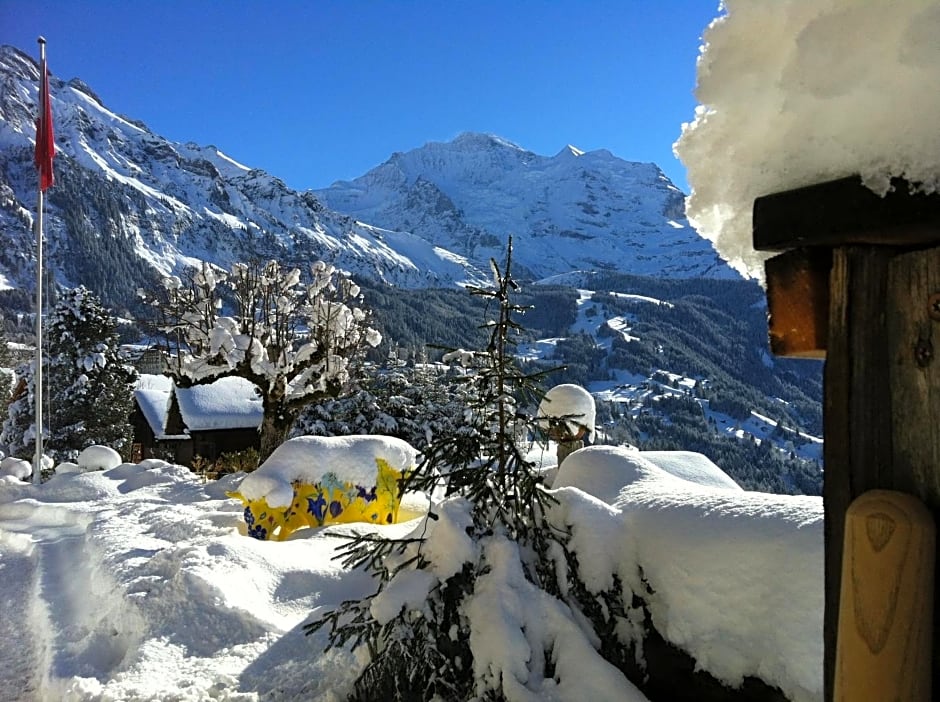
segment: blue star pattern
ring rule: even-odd
[[[308,506],[308,512],[314,516],[320,525],[322,525],[325,517],[325,513],[326,501],[323,496],[323,492],[322,491],[318,493],[316,501],[312,498],[307,498]]]
[[[268,532],[266,528],[259,523],[257,525],[255,517],[249,506],[244,509],[244,519],[248,528],[248,535],[256,539],[262,540],[266,540]]]

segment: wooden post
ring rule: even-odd
[[[912,195],[905,182],[895,181],[895,190],[882,199],[863,187],[859,178],[850,178],[759,198],[754,204],[754,245],[757,250],[787,251],[809,247],[822,249],[830,257],[827,334],[814,336],[798,325],[790,332],[794,339],[813,339],[814,351],[826,359],[824,378],[825,642],[825,700],[833,700],[845,519],[851,501],[871,489],[898,490],[921,498],[936,520],[940,511],[940,359],[934,359],[933,333],[940,335],[940,195]],[[788,267],[770,265],[768,269],[768,288],[786,289],[785,283],[770,280]],[[769,301],[771,318],[789,304],[786,294]],[[934,652],[940,650],[935,616],[931,638]],[[932,665],[933,678],[939,680],[936,656]]]
[[[935,525],[929,512],[918,499],[901,492],[873,490],[856,499],[847,511],[841,586],[841,600],[833,697],[838,702],[855,702],[861,700],[903,700],[907,702],[931,702],[931,645],[933,605],[933,582],[935,551]]]
[[[573,452],[583,447],[584,443],[583,440],[575,440],[571,441],[558,441],[556,456],[558,466],[560,467],[564,460]]]
[[[551,423],[549,431],[549,438],[557,442],[557,447],[556,453],[557,461],[559,468],[563,462],[570,454],[584,446],[584,437],[588,435],[588,429],[582,425],[578,425],[578,431],[573,434],[569,426],[569,422],[565,421],[555,421]]]

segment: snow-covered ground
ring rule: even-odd
[[[282,543],[248,538],[239,501],[225,496],[243,480],[241,473],[207,484],[186,468],[152,460],[97,472],[60,474],[40,486],[0,477],[0,604],[0,700],[230,700],[295,699],[336,701],[344,699],[365,661],[350,651],[326,648],[323,632],[306,637],[300,626],[324,609],[371,592],[375,586],[365,574],[344,569],[333,558],[344,534],[366,530],[397,536],[422,528],[428,500],[420,495],[405,496],[401,523],[387,526],[361,524],[302,529]],[[614,447],[595,447],[572,454],[556,477],[559,516],[572,526],[575,548],[589,584],[609,583],[614,572],[639,591],[638,565],[652,591],[648,605],[661,634],[694,655],[704,669],[732,685],[753,674],[780,688],[793,700],[820,700],[822,684],[823,537],[821,499],[742,492],[712,463],[698,454],[642,453]],[[589,676],[595,699],[644,699],[616,670],[599,666],[589,646],[572,662]],[[583,699],[561,684],[552,699]],[[551,466],[552,450],[536,447],[532,455]],[[480,636],[507,648],[480,620]],[[523,650],[509,646],[507,655],[525,660]]]

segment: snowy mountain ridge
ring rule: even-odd
[[[71,285],[82,283],[94,289],[120,287],[123,278],[176,272],[200,259],[226,267],[233,261],[264,257],[297,263],[323,258],[352,273],[400,286],[419,287],[481,281],[481,274],[460,257],[405,233],[385,234],[325,208],[313,193],[292,191],[279,178],[236,162],[213,146],[174,143],[150,131],[144,124],[110,111],[87,85],[76,78],[67,82],[49,76],[56,137],[55,186],[47,192],[45,228],[47,264],[60,284]],[[4,244],[0,253],[0,282],[3,288],[31,289],[34,276],[32,221],[35,208],[35,177],[32,160],[38,68],[32,58],[9,46],[0,47],[0,226]],[[110,290],[109,303],[125,302],[121,290]]]
[[[56,135],[55,186],[47,192],[45,211],[46,266],[57,283],[70,287],[81,283],[100,294],[105,303],[120,310],[130,307],[137,287],[155,284],[157,278],[205,260],[226,268],[234,261],[273,258],[292,266],[323,258],[356,275],[400,287],[421,288],[484,282],[490,257],[502,258],[509,233],[515,237],[516,276],[538,278],[580,270],[629,272],[640,275],[731,278],[737,276],[684,220],[684,196],[654,164],[629,163],[603,150],[584,152],[569,144],[553,157],[540,156],[498,136],[465,132],[449,143],[430,143],[416,150],[394,153],[387,162],[351,182],[339,182],[322,191],[293,191],[275,176],[239,163],[214,146],[171,142],[149,130],[145,124],[109,109],[88,85],[76,78],[68,81],[49,76]],[[15,292],[23,303],[35,280],[33,221],[36,180],[32,160],[38,67],[31,57],[11,47],[0,47],[0,280],[0,289]]]
[[[615,271],[657,276],[735,278],[740,277],[718,257],[710,243],[701,238],[685,220],[684,195],[655,164],[627,162],[604,150],[585,152],[569,144],[552,157],[540,156],[498,136],[467,132],[446,143],[434,142],[404,153],[396,152],[384,163],[352,181],[340,181],[315,193],[327,206],[385,228],[412,232],[436,245],[454,251],[481,267],[492,257],[500,258],[508,234],[514,236],[514,258],[522,273],[538,279],[579,270]]]

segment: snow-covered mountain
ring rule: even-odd
[[[654,164],[628,163],[605,151],[583,152],[569,146],[553,157],[539,156],[495,136],[467,133],[448,143],[432,143],[407,153],[396,153],[384,164],[351,182],[339,182],[324,191],[295,192],[273,175],[239,164],[215,147],[172,142],[104,105],[92,89],[80,80],[49,77],[56,134],[55,186],[46,193],[46,268],[64,286],[87,285],[115,309],[127,308],[137,288],[202,259],[227,267],[232,261],[273,258],[290,265],[323,258],[360,277],[412,288],[481,282],[490,257],[502,258],[508,234],[515,235],[516,275],[540,278],[580,270],[624,272],[665,277],[737,277],[685,220],[683,195]],[[38,68],[31,57],[9,46],[0,47],[0,289],[8,303],[24,303],[35,281],[34,218],[36,177],[32,161]]]
[[[528,275],[538,278],[579,270],[601,270],[670,277],[739,277],[690,226],[685,218],[683,194],[655,164],[627,162],[604,150],[584,152],[570,145],[551,157],[537,155],[497,136],[466,132],[448,143],[430,143],[406,153],[396,153],[386,162],[353,181],[341,181],[316,192],[319,199],[333,209],[388,229],[410,232],[484,266],[490,257],[500,257],[508,235],[514,236],[514,260]]]
[[[406,233],[384,231],[326,209],[312,192],[296,192],[272,175],[237,163],[213,146],[173,143],[149,130],[145,125],[108,109],[89,87],[76,78],[66,82],[49,76],[56,137],[55,186],[47,192],[45,228],[47,264],[59,282],[69,285],[82,283],[104,293],[113,305],[155,273],[166,274],[198,259],[227,266],[231,261],[273,256],[286,263],[324,258],[355,274],[411,288],[479,280],[481,274],[460,257]],[[32,289],[35,274],[32,223],[35,210],[36,176],[32,161],[38,73],[36,61],[13,47],[0,47],[0,288]]]

